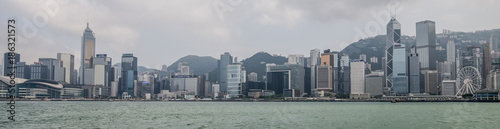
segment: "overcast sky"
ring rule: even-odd
[[[395,16],[402,25],[402,35],[415,36],[415,22],[429,20],[436,21],[436,33],[441,33],[443,29],[467,32],[500,28],[500,17],[496,14],[500,12],[500,1],[496,0],[421,0],[415,1],[357,0],[314,0],[310,1],[296,0],[255,0],[251,1],[229,0],[167,0],[161,1],[125,0],[60,1],[0,0],[0,30],[6,30],[7,19],[14,17],[17,21],[17,30],[18,40],[16,52],[21,53],[21,60],[30,64],[41,58],[56,58],[56,52],[75,54],[75,69],[79,69],[81,45],[81,37],[88,21],[96,37],[96,54],[104,53],[113,58],[113,64],[120,62],[122,53],[132,53],[139,59],[139,65],[160,69],[163,64],[169,65],[185,55],[211,56],[218,59],[221,53],[229,52],[240,60],[251,56],[259,51],[263,51],[273,54],[303,54],[309,57],[309,50],[316,48],[340,51],[349,44],[360,39],[386,33],[385,27],[391,15]],[[6,41],[7,31],[0,31],[0,41]],[[6,52],[6,47],[0,47],[0,53]]]

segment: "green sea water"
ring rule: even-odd
[[[465,103],[443,102],[410,102],[400,103],[378,102],[178,102],[116,101],[112,102],[104,101],[17,101],[16,106],[16,122],[11,122],[6,118],[10,115],[6,112],[8,105],[4,104],[0,122],[0,128],[121,128],[164,128],[181,129],[186,128],[190,129],[215,128],[252,128],[256,129],[271,128],[281,128],[285,129],[294,128],[300,129],[309,128],[313,129],[320,128],[328,129],[335,128],[382,128],[395,128],[399,129],[408,128],[500,128],[500,103]]]

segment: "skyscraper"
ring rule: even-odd
[[[433,21],[427,20],[425,21],[417,22],[416,25],[416,38],[417,52],[419,55],[419,60],[421,63],[421,74],[425,74],[427,71],[432,70],[436,70],[436,56],[435,52],[436,46],[436,41],[435,22]]]
[[[288,64],[295,64],[304,65],[304,55],[289,55],[288,58]]]
[[[248,81],[257,82],[258,82],[258,74],[254,72],[251,72],[248,76]]]
[[[310,51],[310,59],[309,64],[310,62],[311,76],[311,90],[313,90],[317,88],[316,82],[317,78],[316,73],[317,72],[316,67],[321,64],[320,50],[318,49],[313,49],[311,50]]]
[[[62,61],[52,58],[39,58],[39,61],[37,61],[42,63],[42,64],[47,66],[47,79],[51,80],[60,81],[64,81],[64,74],[65,70],[63,66],[62,68]]]
[[[414,47],[413,46],[408,57],[408,75],[409,73],[408,79],[409,89],[409,93],[422,93],[424,92],[419,89],[423,89],[420,84],[420,64],[418,56],[419,56],[417,52],[416,54],[416,48]]]
[[[317,75],[314,76],[317,76],[317,88],[315,89],[320,90],[329,91],[333,89],[332,81],[333,83],[332,76],[332,70],[333,72],[332,66],[328,65],[321,65],[317,66]]]
[[[393,47],[393,59],[392,64],[393,62],[392,73],[392,82],[393,87],[391,88],[393,92],[397,95],[404,95],[408,93],[408,80],[407,68],[408,64],[407,59],[407,54],[405,45],[400,43],[395,43]]]
[[[455,62],[455,52],[456,54],[455,50],[456,52],[455,44],[453,40],[451,40],[446,44],[447,56],[447,61],[450,62]]]
[[[127,54],[123,54],[122,56],[121,63],[121,75],[122,73],[121,80],[121,88],[119,89],[119,93],[121,96],[123,92],[127,92],[129,96],[130,95],[134,95],[134,81],[136,81],[138,77],[137,74],[137,57],[134,57],[133,54],[129,53]]]
[[[69,84],[75,84],[75,80],[73,79],[75,75],[74,70],[74,55],[67,53],[57,53],[57,59],[62,61],[62,67],[66,68],[65,69],[65,74],[64,81]]]
[[[80,84],[85,85],[83,84],[94,82],[85,80],[88,79],[92,78],[93,81],[93,77],[91,76],[86,75],[87,72],[92,71],[93,67],[93,59],[95,55],[95,42],[96,40],[94,36],[94,32],[89,28],[89,23],[87,23],[87,26],[83,33],[81,45],[81,59],[80,72],[79,70],[80,76]],[[88,73],[89,75],[93,75],[93,73]]]
[[[393,86],[393,60],[393,50],[394,44],[398,43],[399,45],[401,42],[401,25],[395,18],[391,18],[389,22],[386,27],[387,31],[385,32],[387,33],[386,38],[385,62],[382,63],[385,63],[385,69],[384,73],[385,77],[384,78],[386,79],[385,82],[386,87],[392,88]]]
[[[324,81],[320,81],[318,80],[318,89],[324,90],[328,92],[332,91],[333,92],[337,92],[335,91],[334,82],[334,72],[335,72],[333,68],[334,68],[335,60],[334,58],[336,53],[328,52],[330,51],[325,51],[325,53],[322,53],[321,56],[321,66],[323,67],[317,69],[317,72],[320,73],[321,71],[322,75],[326,70],[328,70],[330,75],[327,75],[332,79],[328,79],[330,84],[328,86],[329,90],[328,88],[327,90],[324,84],[320,84],[323,86],[319,86],[320,85],[319,83]],[[319,74],[318,75],[317,74],[319,80],[320,76],[324,76]],[[321,80],[325,80],[324,77],[320,77],[322,78]],[[325,65],[330,67],[324,67]]]
[[[228,65],[233,63],[233,58],[228,51],[223,54],[221,54],[220,58],[221,58],[218,62],[218,67],[220,71],[219,72],[219,77],[220,91],[224,93],[225,92],[227,91],[227,67]]]
[[[436,70],[430,70],[426,72],[425,77],[425,92],[430,94],[433,95],[437,95],[438,93],[438,75]]]
[[[482,80],[483,78],[482,82],[486,82],[486,79],[489,73],[490,73],[492,69],[491,46],[487,43],[485,43],[481,46],[483,47],[482,58]],[[485,85],[487,83],[482,83],[482,88],[488,88],[492,89],[492,87]]]
[[[233,98],[242,95],[242,88],[244,84],[246,81],[246,72],[242,66],[242,65],[238,63],[236,64],[232,64],[228,65],[227,80],[227,94],[229,98]]]
[[[351,94],[364,94],[365,92],[365,62],[362,60],[353,60],[350,62],[351,70],[350,74],[351,88]]]
[[[18,63],[19,61],[20,63],[20,57],[21,55],[17,53],[15,53],[15,57],[9,56],[9,53],[11,52],[8,52],[4,53],[4,59],[3,70],[4,74],[2,75],[7,76],[9,75],[11,71],[14,71],[13,65],[10,64],[14,64],[14,65]]]
[[[110,82],[109,84],[110,77],[109,77],[111,66],[112,61],[110,57],[106,57],[108,56],[105,54],[97,54],[95,58],[94,59],[94,84],[96,85],[105,86],[109,86]]]

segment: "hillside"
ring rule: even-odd
[[[243,60],[242,62],[248,76],[251,72],[254,72],[258,74],[259,81],[263,81],[263,76],[266,75],[266,63],[274,63],[278,65],[281,65],[288,61],[286,57],[278,56],[273,56],[267,53],[263,52],[260,52],[255,54],[251,57]]]
[[[436,51],[437,61],[441,62],[446,60],[446,45],[448,41],[453,40],[456,45],[456,49],[464,49],[468,46],[479,46],[483,43],[490,42],[491,35],[500,35],[500,29],[495,29],[493,30],[488,30],[472,32],[455,32],[447,34],[437,34],[436,45],[437,50]],[[380,70],[382,66],[382,57],[384,57],[386,40],[386,35],[379,35],[379,36],[362,39],[349,45],[340,52],[343,54],[348,54],[351,59],[359,59],[359,55],[366,54],[367,62],[371,63],[372,67],[372,70]],[[406,44],[407,50],[416,45],[415,37],[406,36],[402,36],[402,43]],[[370,62],[370,57],[377,57],[378,59],[377,63]]]

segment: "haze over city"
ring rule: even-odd
[[[260,51],[286,56],[290,54],[301,54],[308,55],[309,50],[316,48],[339,51],[351,43],[360,39],[386,34],[385,26],[389,20],[390,15],[394,16],[401,22],[403,35],[415,36],[415,23],[424,20],[432,20],[436,22],[436,33],[441,33],[443,29],[468,32],[490,29],[500,28],[500,18],[493,16],[495,12],[500,12],[499,1],[492,0],[474,1],[458,0],[449,0],[435,1],[431,0],[415,1],[295,1],[245,1],[229,3],[223,0],[169,1],[140,2],[132,1],[66,1],[54,4],[49,1],[34,2],[26,0],[18,1],[0,1],[0,24],[5,25],[8,18],[14,17],[18,19],[20,28],[24,32],[19,34],[26,39],[19,39],[16,51],[23,54],[22,61],[29,63],[35,62],[42,57],[55,58],[57,53],[70,53],[75,55],[75,69],[80,67],[81,36],[88,22],[96,37],[96,54],[106,54],[113,59],[115,63],[119,62],[122,53],[133,53],[138,59],[139,65],[158,69],[164,64],[170,65],[178,59],[187,55],[211,56],[217,59],[223,52],[229,52],[240,59],[245,59]],[[6,37],[1,35],[0,40],[5,41]],[[6,30],[6,26],[0,26],[1,30]],[[1,48],[0,53],[7,52]],[[47,11],[47,5],[51,10]]]

